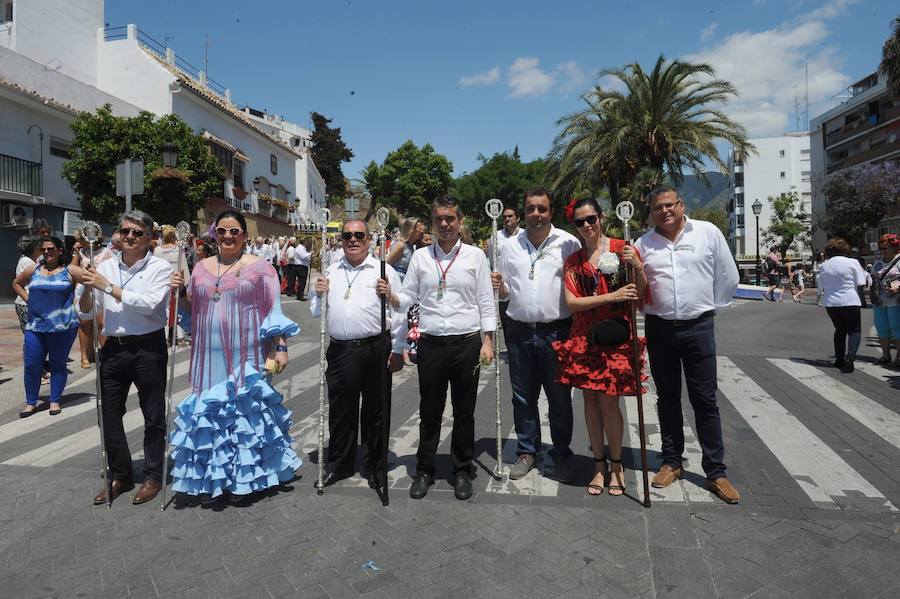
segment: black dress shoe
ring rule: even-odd
[[[323,477],[322,486],[325,487],[331,486],[340,481],[350,477],[354,473],[343,473],[327,472]],[[319,488],[319,484],[316,480],[316,488]]]
[[[454,486],[454,494],[457,500],[467,500],[472,496],[473,492],[472,486],[468,474],[458,473],[456,476]]]
[[[368,484],[371,489],[379,489],[383,487],[383,483],[384,479],[380,473],[367,473],[366,477]]]
[[[421,499],[427,494],[429,487],[434,483],[432,475],[425,473],[415,475],[409,491],[410,497],[414,499]]]
[[[25,418],[29,417],[37,412],[37,409],[35,409],[30,411],[26,410],[20,411],[19,416],[21,418]]]

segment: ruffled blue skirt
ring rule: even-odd
[[[271,487],[291,479],[302,461],[291,447],[292,441],[288,434],[291,425],[290,412],[282,404],[283,398],[255,368],[245,363],[244,386],[233,376],[198,395],[193,393],[177,406],[178,415],[170,439],[172,447],[174,490],[192,495],[207,494],[215,497],[227,491],[236,495],[245,495]]]

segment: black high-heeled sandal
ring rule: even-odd
[[[603,485],[592,484],[588,484],[588,495],[595,496],[602,495],[605,488]],[[603,463],[603,471],[602,473],[605,481],[606,476],[608,468],[607,469],[606,458],[605,456],[601,458],[593,458],[594,463]],[[593,493],[589,492],[592,489],[599,492]],[[595,473],[594,477],[595,476],[601,473]]]
[[[623,485],[615,484],[614,471],[612,467],[610,467],[610,479],[609,490],[608,492],[610,496],[620,496],[624,494],[625,487],[624,486],[624,466],[618,473],[620,474]],[[615,464],[622,465],[622,459],[614,459],[610,458],[609,460],[610,464],[615,465]],[[613,490],[617,490],[619,492],[613,492]]]

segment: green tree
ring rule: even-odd
[[[894,18],[892,35],[884,42],[882,50],[882,59],[877,70],[887,79],[888,88],[890,93],[893,98],[900,98],[900,16]]]
[[[433,147],[427,143],[419,149],[410,139],[387,155],[380,167],[374,160],[361,172],[371,198],[370,213],[365,216],[365,221],[370,218],[377,205],[392,207],[402,214],[430,219],[430,206],[434,198],[448,192],[452,183],[452,163],[444,156],[435,152]]]
[[[701,207],[697,207],[688,215],[691,219],[707,221],[712,223],[717,226],[727,240],[729,235],[728,226],[728,217],[724,210],[718,207],[713,207],[707,208]]]
[[[454,180],[450,192],[459,200],[474,237],[479,240],[490,236],[491,222],[485,211],[485,202],[492,198],[498,198],[506,205],[515,205],[521,214],[524,193],[529,188],[542,182],[544,178],[545,168],[544,161],[539,159],[523,164],[518,158],[514,149],[513,154],[505,153],[497,153],[489,159],[479,154],[481,166],[471,173],[464,174]],[[554,207],[554,214],[560,213],[561,209],[558,205]],[[498,228],[504,224],[498,220]]]
[[[805,210],[796,190],[792,189],[789,193],[782,193],[777,199],[770,196],[768,200],[772,208],[772,215],[769,226],[761,232],[765,247],[775,247],[783,259],[793,248],[800,249],[809,242],[810,232],[809,217]]]
[[[620,189],[630,185],[641,168],[646,167],[665,172],[677,186],[686,171],[693,172],[699,180],[706,181],[704,170],[706,162],[713,162],[724,174],[729,171],[716,150],[717,141],[726,141],[745,156],[756,149],[748,141],[745,129],[718,109],[738,93],[731,83],[717,78],[711,65],[687,63],[678,60],[668,61],[661,54],[653,69],[647,73],[636,61],[622,68],[600,71],[598,78],[613,77],[626,87],[624,92],[604,90],[600,83],[581,97],[588,106],[581,111],[565,115],[556,122],[562,128],[550,152],[551,168],[555,187],[572,193],[580,188],[593,189],[603,185],[609,190],[613,204],[618,203]]]
[[[347,194],[347,186],[341,166],[342,162],[349,162],[355,155],[341,138],[341,128],[329,126],[333,119],[329,119],[317,112],[310,112],[314,128],[311,140],[313,144],[311,151],[312,158],[326,185],[326,194],[333,198],[344,198]]]
[[[70,184],[80,199],[83,218],[106,223],[115,222],[124,211],[124,199],[115,195],[115,172],[117,162],[127,159],[142,158],[144,162],[144,194],[133,196],[133,207],[147,212],[158,222],[168,222],[168,194],[162,181],[153,177],[152,173],[163,166],[160,147],[169,141],[178,147],[178,170],[188,181],[180,187],[173,205],[173,220],[195,221],[198,211],[209,197],[222,196],[223,172],[217,161],[209,152],[206,140],[192,131],[177,115],[166,115],[158,119],[151,113],[143,111],[136,117],[119,117],[112,114],[110,104],[98,108],[97,114],[81,113],[70,125],[74,136],[69,148],[71,159],[63,164],[62,175]]]
[[[844,238],[853,245],[863,244],[867,228],[876,226],[897,203],[897,199],[900,194],[900,161],[887,161],[856,166],[829,177],[822,188],[826,198],[827,217],[825,226],[830,235],[836,235]]]

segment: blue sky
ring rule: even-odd
[[[597,2],[467,1],[446,2],[258,0],[252,3],[229,0],[106,0],[106,21],[111,27],[132,23],[157,40],[170,35],[169,46],[192,64],[202,68],[205,42],[209,38],[209,76],[232,90],[233,101],[276,113],[304,125],[313,109],[333,119],[357,157],[343,169],[352,178],[373,159],[380,163],[388,153],[410,138],[419,146],[427,142],[453,162],[455,176],[478,168],[478,153],[488,156],[518,147],[524,161],[545,156],[557,131],[556,119],[583,106],[578,96],[595,84],[597,71],[636,62],[649,69],[660,53],[670,58],[712,63],[719,76],[734,82],[742,96],[725,109],[757,138],[797,130],[793,98],[804,93],[804,62],[808,62],[810,118],[829,107],[835,95],[876,68],[893,17],[899,13],[896,2],[877,0],[748,0],[741,2]]]

